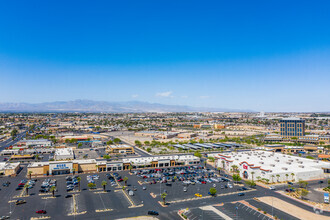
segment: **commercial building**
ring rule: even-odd
[[[108,145],[106,151],[107,153],[112,154],[134,154],[135,152],[134,153],[134,148],[132,146],[126,145]]]
[[[0,175],[3,176],[16,176],[20,168],[20,163],[18,162],[11,163],[9,162],[0,162]]]
[[[85,160],[58,161],[36,162],[30,163],[27,167],[27,173],[32,172],[31,176],[56,175],[60,175],[74,173],[85,173],[96,172],[113,171],[128,170],[132,165],[132,169],[145,168],[162,168],[166,167],[188,165],[188,166],[200,164],[200,158],[192,155],[171,155],[167,156],[145,157],[127,158],[120,160],[116,161],[98,160],[93,159]]]
[[[305,120],[298,118],[284,118],[279,121],[280,123],[280,132],[281,136],[286,137],[300,137],[305,135]]]
[[[27,167],[27,173],[32,172],[32,176],[54,175],[58,175],[74,173],[82,173],[97,172],[97,164],[95,159],[90,159],[88,160],[83,160],[61,161],[56,161],[38,162],[30,163]]]
[[[210,154],[216,158],[216,166],[221,167],[228,171],[232,171],[234,164],[237,168],[242,178],[247,179],[252,179],[256,180],[260,178],[263,179],[268,179],[270,183],[280,181],[296,180],[294,181],[303,180],[310,180],[324,178],[324,173],[330,173],[330,163],[316,160],[309,159],[272,152],[264,151],[249,151],[247,152],[235,152],[219,154],[216,155]]]
[[[322,147],[315,145],[296,146],[287,146],[280,144],[275,144],[271,145],[264,145],[263,149],[270,151],[276,152],[289,153],[299,154],[300,153],[321,153],[324,151],[324,147]]]
[[[74,154],[72,148],[60,148],[55,150],[54,159],[57,160],[73,160],[74,158]]]
[[[51,147],[52,145],[52,141],[45,139],[39,139],[35,140],[23,140],[18,143],[24,145],[27,147]]]

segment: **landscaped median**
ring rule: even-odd
[[[184,202],[189,201],[198,200],[212,198],[215,196],[208,195],[206,196],[198,197],[194,197],[186,199],[179,200],[169,201],[168,202],[169,204],[176,203]],[[232,192],[228,193],[222,194],[217,194],[216,197],[226,196],[229,195],[238,194],[238,192]],[[244,191],[245,193],[255,191],[255,189],[249,189],[251,190],[246,190]],[[161,202],[163,201],[158,201]]]

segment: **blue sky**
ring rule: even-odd
[[[174,1],[13,1],[0,1],[0,102],[37,102],[85,99],[108,101],[128,101],[132,100],[206,107],[216,107],[270,111],[330,111],[330,12],[330,1],[324,1]]]

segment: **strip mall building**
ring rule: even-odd
[[[31,173],[32,176],[57,175],[67,174],[74,173],[91,173],[98,172],[115,171],[128,170],[132,165],[132,169],[145,168],[160,168],[178,166],[187,166],[196,165],[200,164],[200,158],[192,155],[169,155],[167,156],[146,157],[130,158],[126,158],[122,160],[115,161],[99,160],[92,159],[84,160],[58,161],[36,162],[29,164],[27,168],[27,173]]]

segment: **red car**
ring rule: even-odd
[[[39,210],[35,212],[38,214],[46,214],[47,213],[46,210]]]
[[[123,180],[121,177],[118,181],[118,182],[122,182]]]

